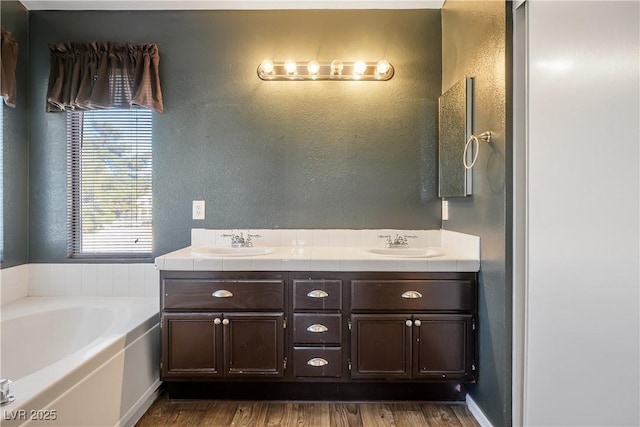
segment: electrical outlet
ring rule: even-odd
[[[192,212],[193,220],[204,220],[205,218],[205,201],[203,200],[195,200],[193,201],[193,205]]]
[[[449,220],[449,212],[448,201],[446,200],[442,200],[442,220]]]

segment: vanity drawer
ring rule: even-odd
[[[299,377],[340,377],[342,360],[340,347],[320,347],[316,348],[294,347],[294,376]]]
[[[293,291],[294,295],[293,306],[294,310],[340,310],[342,305],[342,280],[299,280],[297,279],[293,281]]]
[[[284,310],[284,280],[224,280],[210,279],[206,280],[196,279],[164,279],[162,291],[163,308],[167,310]]]
[[[294,343],[299,344],[341,344],[341,335],[342,330],[341,321],[342,316],[339,314],[312,314],[294,313]]]
[[[474,306],[474,288],[471,281],[449,280],[355,280],[351,282],[352,296],[351,300],[352,310],[373,311],[404,310],[408,311],[425,310],[458,311],[472,311]]]

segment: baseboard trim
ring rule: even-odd
[[[259,382],[237,380],[233,381],[202,382],[194,381],[164,381],[167,388],[167,395],[170,400],[215,399],[232,400],[270,400],[323,401],[348,401],[352,402],[371,401],[431,401],[464,402],[466,391],[459,388],[457,383],[413,383],[391,382],[380,383],[374,382],[309,382],[265,381]]]
[[[477,421],[482,427],[493,427],[489,420],[476,403],[470,396],[468,393],[465,398],[468,409]]]

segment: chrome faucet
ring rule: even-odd
[[[401,235],[396,233],[395,239],[392,240],[391,235],[379,235],[378,237],[387,239],[385,243],[385,248],[405,248],[409,246],[408,239],[413,238],[414,239],[418,237],[414,235]]]
[[[243,233],[240,233],[240,235],[234,234],[236,233],[230,234],[222,234],[221,237],[231,237],[231,247],[235,248],[248,247],[253,247],[253,243],[251,239],[254,238],[258,238],[262,236],[260,235],[247,233],[247,238],[244,237]]]
[[[13,402],[15,398],[11,393],[11,385],[13,384],[10,380],[6,379],[0,379],[0,405],[2,405]]]

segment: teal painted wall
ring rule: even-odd
[[[0,4],[0,20],[3,28],[12,33],[17,39],[19,48],[16,75],[17,98],[15,108],[10,108],[4,105],[2,109],[3,119],[3,181],[3,195],[2,199],[3,219],[3,250],[1,267],[6,268],[28,263],[28,212],[29,180],[28,152],[29,148],[28,137],[28,93],[29,89],[28,80],[28,12],[20,2],[3,0]]]
[[[439,10],[310,10],[304,11],[186,11],[86,12],[33,11],[29,14],[31,59],[30,129],[30,262],[66,262],[66,179],[65,114],[43,111],[49,68],[49,42],[102,40],[158,43],[161,54],[160,68],[165,104],[165,114],[154,114],[154,256],[189,245],[191,227],[218,228],[440,228],[440,202],[437,196],[437,104],[441,82],[441,14]],[[389,82],[263,82],[256,77],[256,68],[262,59],[389,59],[397,71]],[[207,220],[191,221],[191,200],[206,200]]]
[[[510,2],[494,1],[481,2],[465,1],[446,2],[442,11],[443,57],[442,90],[446,90],[465,76],[474,77],[474,133],[479,134],[487,130],[493,131],[492,144],[481,143],[478,160],[473,170],[473,196],[449,199],[449,221],[443,221],[443,228],[481,236],[481,271],[479,277],[479,381],[469,392],[494,426],[511,426],[511,404],[512,298],[511,275],[510,242],[511,219],[507,214],[512,194],[510,187],[512,180],[509,106],[510,92],[509,80],[511,67],[510,58]]]

